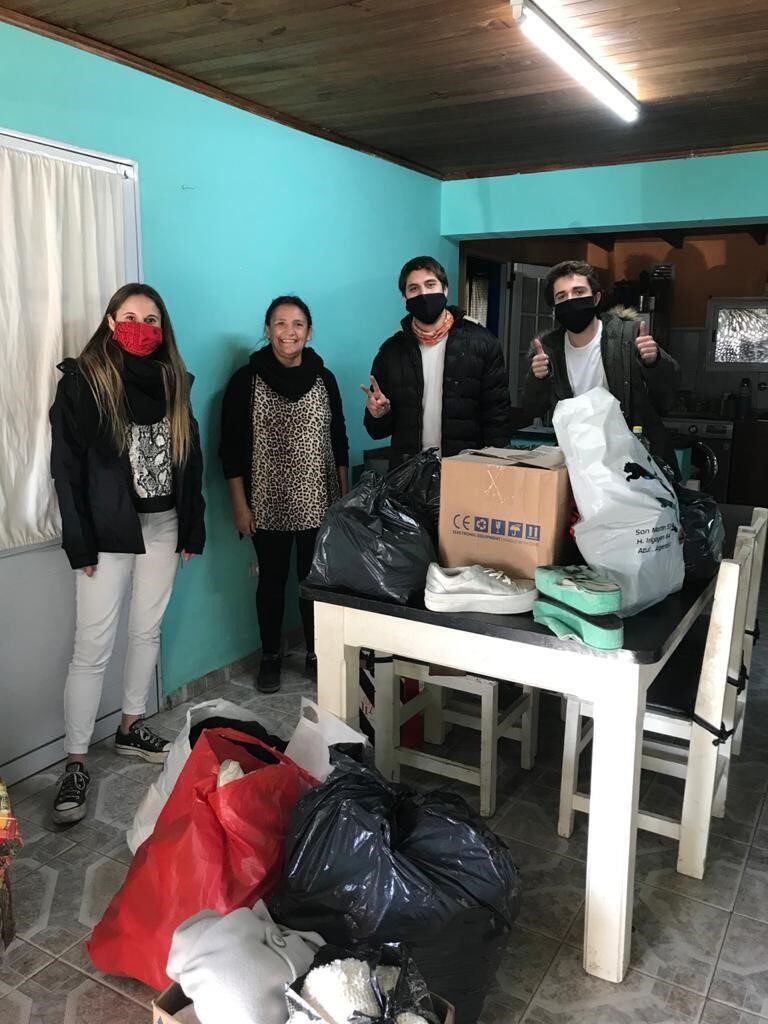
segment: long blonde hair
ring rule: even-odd
[[[192,432],[189,403],[189,379],[185,364],[179,352],[169,314],[164,302],[156,290],[146,284],[134,283],[123,286],[112,296],[99,326],[78,358],[80,368],[93,394],[101,421],[106,424],[119,453],[123,453],[127,449],[129,416],[122,376],[123,364],[123,352],[112,336],[107,317],[114,318],[116,313],[130,297],[141,294],[154,302],[160,312],[165,352],[163,358],[156,360],[161,368],[170,428],[172,458],[177,467],[185,462],[190,452]]]

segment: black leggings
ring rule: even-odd
[[[259,571],[256,604],[263,653],[273,655],[280,652],[286,588],[292,547],[295,539],[297,551],[297,577],[300,582],[308,575],[311,566],[317,530],[285,531],[257,529],[252,538],[259,565]],[[312,602],[299,599],[299,604],[307,650],[314,651],[314,619]]]

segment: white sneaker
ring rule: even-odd
[[[425,604],[428,610],[451,612],[482,612],[498,614],[521,614],[532,610],[537,591],[533,580],[514,580],[502,572],[478,565],[449,569],[445,569],[432,562],[428,569],[425,593]]]

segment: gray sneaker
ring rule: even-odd
[[[445,612],[481,612],[499,614],[522,614],[531,611],[537,592],[533,580],[514,580],[501,571],[479,565],[445,569],[432,562],[428,569],[425,593],[425,605],[429,610]]]

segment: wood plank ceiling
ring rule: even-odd
[[[229,94],[234,102],[446,178],[604,163],[768,145],[768,0],[540,0],[540,5],[582,40],[644,104],[639,122],[626,126],[560,70],[522,35],[507,4],[485,0],[136,0],[10,0],[0,17],[78,42],[117,48],[112,57],[152,62],[183,83]]]

